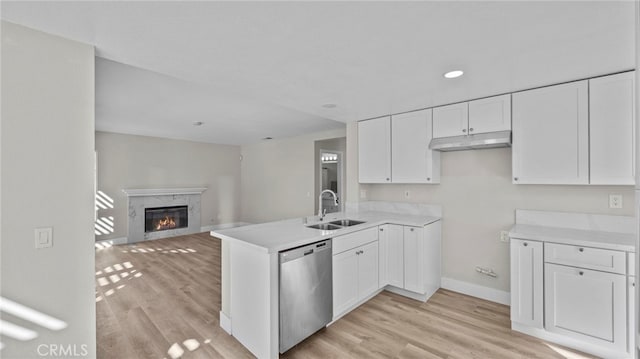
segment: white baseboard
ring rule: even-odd
[[[512,330],[536,337],[546,341],[554,343],[580,351],[598,356],[604,358],[632,358],[632,354],[624,352],[613,351],[594,344],[568,337],[564,335],[553,333],[540,328],[535,328],[524,325],[518,323],[512,322]],[[550,348],[561,354],[564,349],[560,348]],[[564,356],[567,357],[574,357],[572,356]]]
[[[96,243],[98,244],[102,244],[102,245],[106,244],[110,246],[113,245],[117,245],[124,244],[128,243],[128,238],[126,237],[120,237],[118,238],[101,240],[97,240]]]
[[[443,277],[441,283],[441,288],[461,293],[479,298],[506,305],[510,305],[510,293],[508,292],[495,289],[479,285],[448,278]]]
[[[220,224],[206,226],[202,226],[200,230],[202,232],[207,232],[215,230],[232,228],[237,227],[248,225],[252,224],[251,223],[243,222],[234,222],[230,223]]]
[[[231,325],[231,319],[225,315],[221,310],[219,313],[219,319],[220,327],[226,332],[230,335],[232,334]]]

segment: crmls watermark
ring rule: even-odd
[[[37,352],[39,356],[44,357],[86,357],[88,354],[88,345],[86,344],[76,345],[78,344],[40,344],[37,348]]]

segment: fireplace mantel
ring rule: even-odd
[[[121,190],[129,197],[146,196],[171,195],[178,195],[199,194],[203,193],[208,188],[204,187],[199,188],[171,188],[149,189],[125,189]]]

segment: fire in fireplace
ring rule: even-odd
[[[145,232],[153,232],[188,227],[188,206],[173,206],[171,207],[145,208]]]

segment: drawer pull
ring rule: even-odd
[[[528,246],[528,244],[529,243],[525,242],[524,241],[523,246],[527,247],[525,246]]]
[[[584,248],[579,248],[580,253],[581,252],[584,252]]]
[[[583,271],[579,271],[579,275],[583,276],[582,275],[585,273]]]

